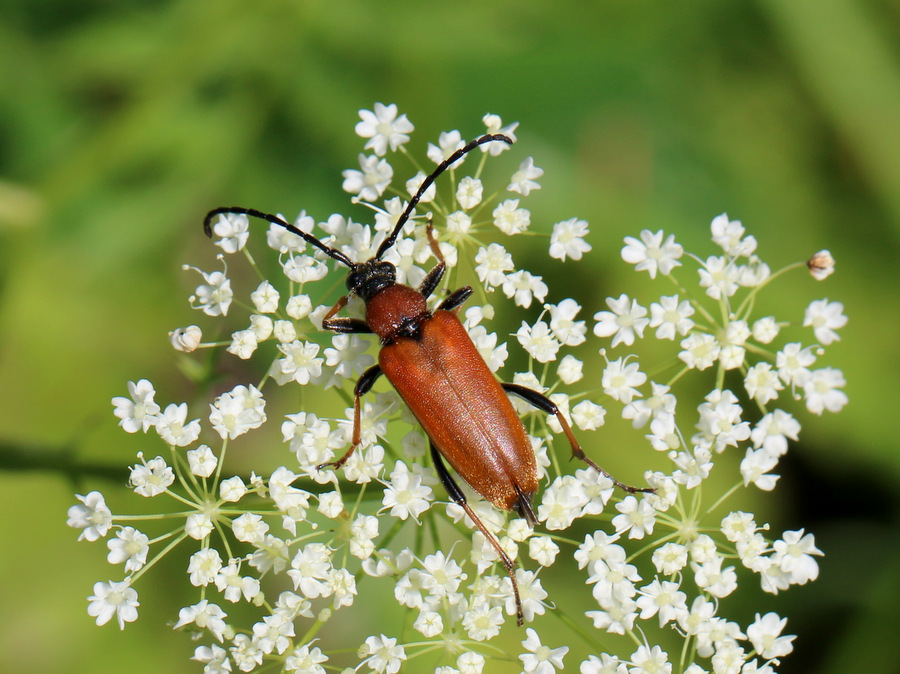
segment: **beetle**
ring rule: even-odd
[[[514,511],[533,525],[538,521],[531,502],[539,486],[536,460],[525,429],[507,394],[513,394],[557,419],[571,447],[573,457],[582,460],[628,493],[653,491],[624,485],[586,456],[559,407],[541,393],[521,385],[499,382],[479,353],[455,312],[473,293],[469,285],[449,293],[432,312],[426,302],[439,285],[447,267],[430,223],[427,228],[428,243],[437,261],[417,288],[397,283],[395,265],[381,259],[395,242],[423,195],[439,175],[476,147],[491,142],[513,143],[503,134],[488,134],[472,140],[445,159],[426,177],[371,260],[355,263],[342,252],[327,245],[279,217],[250,208],[222,207],[210,211],[204,219],[204,233],[212,237],[212,219],[221,214],[241,214],[262,219],[289,231],[350,269],[346,281],[348,292],[323,317],[322,328],[335,333],[374,333],[381,341],[377,364],[363,372],[354,387],[354,420],[351,446],[341,458],[318,467],[339,469],[361,443],[361,399],[384,374],[428,435],[433,465],[450,498],[461,507],[497,553],[511,580],[519,626],[525,622],[513,563],[496,537],[475,513],[444,461],[476,492],[501,510]],[[365,302],[365,319],[337,316],[354,294]]]

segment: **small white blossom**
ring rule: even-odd
[[[103,495],[97,491],[93,491],[84,496],[76,495],[81,504],[77,504],[70,507],[67,514],[67,526],[82,530],[78,540],[85,540],[92,542],[105,537],[112,524],[112,514],[105,502]]]
[[[635,271],[648,271],[651,279],[655,279],[657,272],[667,276],[676,267],[681,265],[679,259],[683,253],[683,247],[675,242],[674,235],[670,235],[663,242],[664,232],[660,230],[654,234],[648,230],[642,230],[640,234],[640,240],[630,237],[625,238],[626,245],[622,250],[622,257],[625,262],[635,265]]]
[[[793,648],[792,642],[796,637],[792,635],[788,636],[780,636],[787,623],[787,618],[781,618],[776,614],[771,612],[762,617],[757,612],[755,621],[747,629],[747,637],[759,655],[766,660],[785,656],[792,652]]]
[[[395,151],[409,141],[409,135],[415,128],[404,113],[398,117],[398,109],[396,104],[385,105],[381,103],[375,103],[374,111],[364,110],[358,111],[361,121],[356,124],[355,130],[357,135],[363,138],[369,138],[364,149],[372,149],[378,157],[384,156],[389,146],[391,151]]]
[[[527,673],[544,674],[551,674],[556,670],[563,670],[563,659],[568,652],[569,647],[565,646],[552,649],[543,645],[536,631],[530,627],[526,629],[527,638],[522,642],[523,647],[529,652],[518,655],[523,664],[523,671]]]
[[[376,155],[368,156],[360,153],[359,158],[360,170],[348,169],[341,172],[344,177],[343,187],[344,191],[355,195],[362,201],[374,202],[385,192],[393,177],[393,169],[387,161]]]
[[[848,396],[840,389],[847,384],[843,374],[839,369],[827,367],[815,370],[811,372],[803,385],[804,396],[808,410],[815,414],[822,414],[825,410],[835,413],[840,411],[848,402]]]
[[[249,237],[249,219],[247,215],[234,213],[221,213],[212,228],[212,233],[221,238],[214,243],[227,254],[232,254],[244,248]]]
[[[153,497],[162,493],[174,483],[175,477],[173,470],[162,457],[157,457],[151,460],[132,467],[129,479],[129,483],[137,494],[146,497]]]
[[[121,582],[98,582],[94,584],[93,589],[94,594],[88,597],[88,614],[96,618],[96,624],[100,626],[106,624],[114,615],[117,619],[119,628],[123,630],[126,622],[135,622],[138,616],[137,608],[140,604],[137,600],[137,593],[126,580]]]
[[[599,337],[613,337],[611,344],[613,348],[622,343],[629,346],[634,343],[635,337],[642,338],[644,329],[649,322],[646,308],[639,305],[637,301],[623,294],[617,299],[607,298],[606,303],[612,311],[602,311],[595,314],[594,319],[598,321],[593,330],[594,334]]]
[[[128,433],[136,433],[139,429],[146,433],[151,426],[155,425],[160,408],[154,401],[155,390],[152,384],[146,379],[142,379],[137,382],[128,382],[129,398],[121,397],[112,398],[112,403],[115,407],[114,413],[116,417],[120,419],[119,425]]]
[[[519,208],[519,199],[512,199],[501,202],[493,211],[493,221],[495,226],[507,235],[514,235],[524,231],[530,226],[530,213],[527,209]]]
[[[535,166],[533,157],[529,156],[524,159],[521,163],[518,170],[514,173],[509,184],[506,189],[509,191],[518,193],[527,197],[532,190],[540,189],[540,185],[536,182],[544,173],[543,169]]]
[[[370,669],[377,673],[395,674],[399,671],[402,664],[407,658],[404,648],[397,645],[397,639],[389,638],[383,634],[377,637],[372,635],[366,639],[363,654],[368,656],[366,663]]]
[[[843,304],[839,302],[830,302],[826,299],[813,301],[805,311],[803,326],[812,327],[817,341],[821,344],[826,346],[841,339],[836,331],[847,324],[848,318],[843,313]]]
[[[570,259],[577,261],[581,259],[583,255],[592,249],[591,245],[584,240],[589,232],[587,221],[575,218],[555,223],[551,235],[549,251],[549,257],[563,261]]]

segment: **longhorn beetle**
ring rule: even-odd
[[[430,451],[435,469],[451,499],[461,507],[497,553],[511,579],[519,626],[525,622],[515,574],[515,565],[466,500],[466,496],[444,463],[444,458],[471,488],[497,507],[507,511],[514,510],[532,525],[538,522],[531,503],[539,484],[535,457],[523,425],[506,394],[514,394],[548,414],[555,415],[571,447],[572,455],[612,480],[614,484],[629,493],[653,491],[629,486],[616,480],[585,455],[560,409],[546,396],[521,385],[497,382],[455,313],[474,291],[468,285],[448,294],[432,312],[426,302],[440,284],[446,265],[430,224],[426,227],[429,245],[437,261],[417,289],[396,283],[396,266],[381,259],[394,244],[423,195],[439,175],[476,147],[491,142],[513,143],[502,134],[488,134],[469,142],[445,159],[427,176],[372,259],[358,263],[275,215],[248,208],[224,207],[209,211],[204,221],[204,233],[212,237],[212,219],[221,214],[242,214],[262,219],[292,232],[350,270],[345,282],[350,294],[358,295],[366,304],[365,320],[335,316],[347,303],[349,295],[341,297],[323,318],[322,328],[335,333],[375,333],[382,341],[377,364],[364,371],[354,388],[354,422],[351,446],[340,459],[318,467],[341,467],[360,444],[360,399],[383,373],[421,424],[430,441]]]

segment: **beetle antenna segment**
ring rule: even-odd
[[[265,213],[255,209],[239,207],[220,207],[209,212],[204,219],[203,227],[206,235],[212,238],[212,219],[216,216],[222,214],[242,214],[258,218],[279,226],[300,237],[310,244],[317,248],[333,259],[345,265],[352,270],[358,266],[339,250],[329,247],[313,236],[301,230],[278,216]]]
[[[392,233],[380,245],[374,259],[380,259],[395,242],[401,230],[406,223],[425,192],[444,171],[468,153],[480,145],[494,141],[500,141],[512,146],[513,142],[508,136],[501,134],[487,134],[471,141],[463,147],[457,150],[437,166],[431,174],[426,177],[398,220]]]

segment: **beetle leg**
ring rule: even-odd
[[[418,288],[418,290],[424,297],[428,298],[434,291],[440,283],[445,270],[445,266],[443,262],[441,262],[429,271]]]
[[[357,382],[354,391],[354,417],[353,432],[351,446],[341,458],[335,461],[324,463],[316,467],[320,470],[326,467],[331,467],[337,470],[347,461],[361,442],[361,415],[360,398],[371,389],[375,382],[382,374],[381,366],[375,365],[365,371]]]
[[[336,303],[326,314],[323,318],[322,323],[323,329],[333,332],[344,334],[348,333],[365,334],[371,334],[372,331],[363,320],[357,318],[343,317],[332,318],[347,305],[348,296],[342,296]]]
[[[460,306],[472,295],[473,291],[470,286],[465,286],[453,292],[444,299],[437,308],[439,310],[454,310]]]
[[[423,296],[427,298],[431,295],[440,283],[444,274],[446,268],[446,264],[435,237],[432,223],[429,221],[426,230],[429,243],[433,254],[438,261],[437,265],[429,271],[423,280],[418,289]]]
[[[522,626],[524,622],[524,617],[515,574],[515,565],[503,549],[497,538],[484,524],[469,505],[464,493],[451,475],[434,443],[430,442],[431,454],[436,471],[442,483],[452,500],[464,510],[468,516],[496,551],[506,569],[511,581],[516,604],[517,618],[517,625]]]
[[[656,490],[649,488],[639,488],[627,485],[619,481],[600,467],[584,453],[575,437],[571,427],[557,405],[541,393],[520,385],[509,383],[500,383],[504,390],[516,395],[535,407],[549,414],[555,415],[561,426],[570,444],[573,457],[582,460],[597,471],[611,480],[615,486],[631,494],[639,492],[652,493]]]

